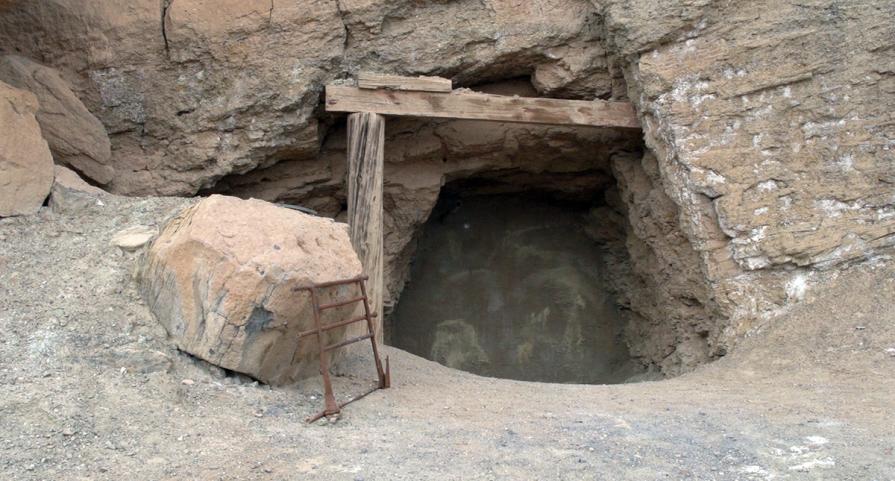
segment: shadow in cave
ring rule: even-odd
[[[606,286],[603,253],[597,241],[588,234],[588,224],[600,220],[588,215],[593,204],[533,192],[496,194],[460,195],[470,191],[468,181],[463,187],[447,185],[424,228],[411,270],[411,280],[401,295],[391,320],[391,337],[393,345],[442,364],[481,375],[531,381],[570,383],[619,383],[641,373],[640,364],[631,358],[623,338],[623,322],[614,298]],[[471,191],[496,191],[478,186]]]

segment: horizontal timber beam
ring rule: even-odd
[[[326,88],[326,110],[330,112],[370,112],[388,115],[477,120],[558,125],[571,125],[605,127],[640,128],[641,124],[632,105],[627,102],[589,101],[501,96],[474,92],[456,91],[450,93],[367,89],[329,84]]]

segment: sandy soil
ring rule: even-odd
[[[173,349],[137,295],[131,277],[135,258],[108,244],[114,232],[133,225],[155,225],[186,201],[178,199],[109,199],[76,216],[44,212],[32,218],[0,219],[0,480],[332,479],[337,480],[582,479],[778,479],[895,480],[895,276],[884,265],[857,266],[826,285],[811,285],[804,302],[756,332],[725,358],[685,376],[666,381],[610,386],[554,385],[483,378],[446,368],[395,349],[385,349],[391,360],[394,387],[350,405],[339,421],[307,425],[302,420],[322,403],[316,379],[292,388],[272,389],[211,369]],[[357,392],[373,376],[352,363],[338,380],[337,393]]]

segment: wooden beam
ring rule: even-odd
[[[513,97],[470,92],[456,92],[450,93],[359,89],[354,87],[327,85],[326,90],[326,110],[332,112],[372,112],[389,115],[481,120],[560,125],[573,125],[607,127],[640,128],[640,123],[632,104],[624,102],[564,100],[560,99]]]
[[[357,77],[357,84],[358,88],[367,89],[377,89],[381,88],[397,90],[441,92],[452,92],[452,80],[439,77],[428,77],[424,76],[414,77],[408,77],[369,73],[360,73]]]
[[[383,296],[384,292],[383,271],[384,244],[383,239],[383,184],[385,120],[383,116],[373,113],[364,112],[351,114],[348,119],[348,219],[350,240],[361,261],[365,274],[370,277],[366,286],[371,308],[378,314],[374,321],[377,342],[382,342]]]

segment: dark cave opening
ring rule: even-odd
[[[410,278],[390,318],[391,344],[442,364],[484,376],[546,382],[603,384],[623,382],[643,372],[641,364],[631,356],[624,338],[624,318],[609,284],[605,249],[600,240],[604,234],[605,192],[595,191],[570,193],[521,187],[503,180],[483,178],[464,179],[447,184],[423,229],[411,267]]]

